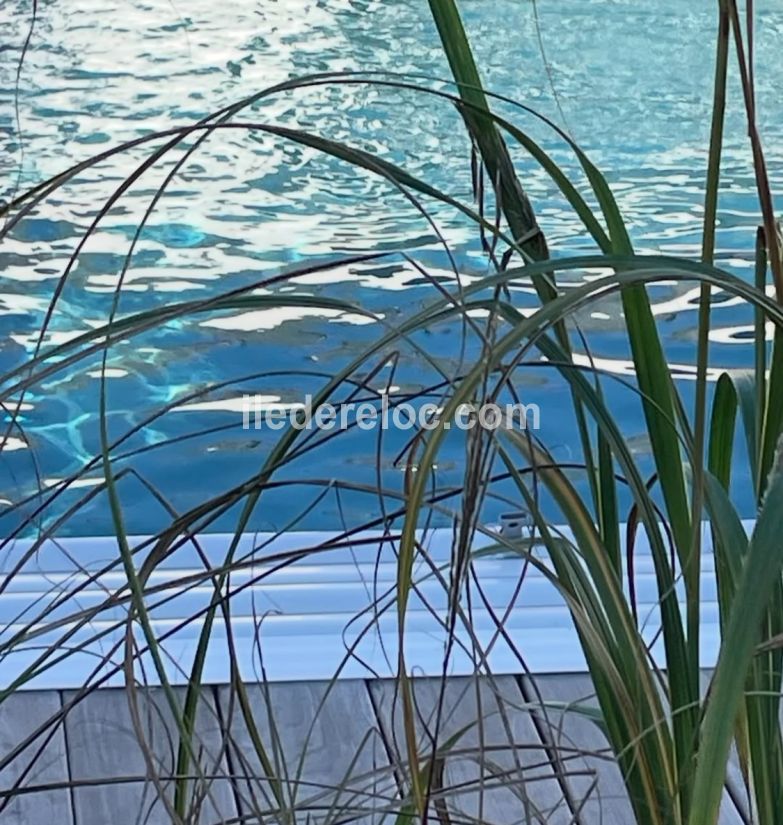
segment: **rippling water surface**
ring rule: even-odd
[[[104,372],[110,436],[118,438],[165,404],[175,408],[116,449],[129,473],[119,484],[129,530],[147,533],[170,520],[163,502],[180,512],[242,480],[258,469],[277,434],[242,430],[237,399],[251,390],[283,403],[299,401],[379,335],[380,328],[434,299],[436,292],[414,262],[448,286],[456,285],[453,267],[431,224],[385,181],[259,130],[216,132],[190,157],[156,205],[131,258],[119,300],[120,314],[165,306],[175,300],[198,299],[265,279],[299,265],[377,250],[407,250],[413,262],[398,254],[373,263],[342,265],[269,288],[340,299],[384,317],[376,324],[355,313],[297,307],[192,316],[112,347]],[[42,2],[17,87],[17,66],[30,21],[31,3],[8,1],[0,9],[0,180],[3,199],[97,153],[150,132],[184,124],[287,78],[314,72],[376,69],[444,77],[447,73],[425,0],[257,0],[169,2]],[[640,251],[698,255],[713,65],[713,1],[669,0],[651,5],[629,0],[538,0],[537,9],[528,0],[465,0],[462,6],[489,87],[551,117],[568,130],[607,174]],[[276,95],[254,104],[241,120],[305,129],[372,150],[471,204],[470,153],[458,116],[449,105],[409,91],[338,84]],[[33,353],[46,309],[77,244],[106,200],[157,144],[146,144],[87,168],[18,225],[0,246],[0,368],[4,373]],[[100,363],[55,372],[25,395],[20,424],[0,456],[0,501],[13,505],[81,469],[99,450]],[[137,225],[179,153],[170,155],[136,180],[104,217],[76,258],[42,344],[47,348],[106,322]],[[731,86],[718,236],[719,262],[744,278],[751,278],[757,206],[738,88]],[[350,433],[297,460],[281,478],[339,480],[376,486],[377,449],[383,484],[399,490],[402,474],[393,462],[409,433]],[[758,3],[757,60],[759,114],[775,193],[783,182],[783,65],[778,58],[783,27],[783,2]],[[330,527],[380,512],[377,497],[328,492],[318,499],[316,487],[280,489],[261,503],[253,527]],[[670,362],[677,365],[688,401],[696,318],[696,287],[661,285],[652,292]],[[519,170],[555,254],[590,250],[590,243],[546,176],[522,155]],[[565,461],[577,445],[564,388],[546,368],[529,368],[518,375],[526,399],[542,407],[542,439]],[[716,369],[748,364],[751,314],[746,306],[719,293],[715,298],[712,364]],[[579,318],[600,367],[622,376],[629,374],[618,305],[609,299]],[[451,209],[426,203],[465,283],[489,270],[476,229]],[[606,388],[633,447],[645,456],[638,405],[631,393],[609,380]],[[461,354],[459,327],[437,327],[417,339],[439,363],[456,370]],[[433,379],[408,352],[394,373],[388,367],[372,378],[372,386],[417,390]],[[112,531],[104,497],[82,505],[64,530],[92,534]],[[522,112],[500,106],[573,172],[574,160],[543,125]],[[39,519],[44,525],[85,497],[101,477],[97,467],[84,475]],[[463,448],[457,440],[443,452],[435,483],[458,483]],[[207,395],[178,405],[176,401],[218,382],[232,382]],[[33,499],[0,522],[6,528],[36,507]],[[513,292],[522,308],[536,305],[530,288]]]

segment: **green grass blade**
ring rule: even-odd
[[[498,201],[514,237],[531,260],[540,260],[548,258],[548,250],[531,205],[518,179],[506,145],[491,118],[486,115],[491,110],[482,88],[482,83],[455,0],[429,0],[430,9],[454,78],[459,87],[461,98],[480,111],[462,109],[462,113],[466,126],[478,148],[497,195]]]
[[[719,377],[716,387],[712,409],[709,444],[708,449],[708,464],[709,472],[718,479],[724,488],[728,491],[731,477],[732,461],[734,453],[733,447],[738,401],[737,391],[734,383],[729,375],[724,373]]]
[[[783,474],[778,455],[768,485],[768,490],[749,545],[747,557],[729,616],[702,723],[702,738],[693,786],[693,797],[687,825],[714,825],[717,820],[730,746],[743,699],[748,670],[761,634],[762,619],[780,579],[783,568],[783,542],[779,539],[783,533]]]
[[[751,456],[754,485],[758,502],[761,497],[761,463],[759,458],[758,449],[762,442],[765,418],[765,408],[767,400],[767,359],[766,318],[760,307],[754,310],[754,368],[756,396],[755,401],[756,416],[755,427],[755,448]],[[756,234],[754,277],[756,289],[763,294],[766,288],[767,274],[767,252],[764,240],[764,230],[760,227]]]

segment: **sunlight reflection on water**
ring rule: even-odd
[[[7,3],[0,13],[0,41],[14,45],[0,54],[0,113],[4,198],[119,142],[185,123],[288,77],[314,72],[381,69],[445,77],[447,71],[425,3],[351,0],[177,4],[163,0],[132,4],[76,0],[67,4],[44,3],[20,80],[18,133],[13,102],[16,69],[30,3]],[[561,107],[568,129],[606,172],[640,251],[694,256],[698,253],[710,102],[713,12],[708,3],[667,1],[649,9],[629,0],[538,0],[548,67],[545,71],[530,3],[464,3],[466,18],[489,86],[559,120]],[[130,441],[128,463],[183,509],[204,498],[207,479],[220,490],[256,471],[272,441],[268,434],[241,432],[231,402],[248,386],[289,403],[333,374],[385,327],[436,297],[432,286],[411,262],[396,256],[303,276],[273,292],[295,291],[347,301],[376,315],[294,306],[182,319],[111,349],[106,372],[111,425],[117,436],[156,408],[205,386],[234,377],[239,381],[188,413],[161,418]],[[157,206],[137,245],[123,284],[120,312],[133,312],[210,295],[259,281],[294,265],[367,251],[407,249],[418,264],[447,287],[457,284],[450,262],[430,224],[385,181],[258,130],[217,132],[189,159]],[[452,106],[407,91],[336,84],[259,101],[241,120],[309,129],[380,154],[471,204],[469,147]],[[8,370],[33,352],[48,301],[81,236],[113,191],[151,151],[146,145],[83,171],[22,222],[0,246],[0,369]],[[15,502],[35,489],[35,478],[62,479],[96,454],[100,363],[91,361],[87,369],[56,374],[27,395],[20,422],[25,432],[7,443],[0,462],[0,498]],[[172,163],[170,158],[142,175],[102,221],[77,258],[43,344],[57,345],[106,321],[135,228]],[[739,96],[731,90],[718,242],[718,262],[749,279],[758,212]],[[774,191],[783,183],[782,68],[775,51],[783,28],[783,9],[769,1],[759,6],[757,44],[758,101]],[[651,289],[669,358],[684,380],[692,375],[697,289],[682,283]],[[521,175],[555,254],[591,250],[587,237],[544,173],[519,154]],[[716,293],[712,349],[715,368],[746,365],[751,314],[741,302]],[[609,298],[579,318],[602,370],[629,375],[618,300]],[[426,203],[457,261],[463,286],[488,271],[477,233],[463,215]],[[374,483],[375,442],[349,437],[342,446],[322,448],[319,474]],[[535,369],[521,379],[531,398],[553,410],[567,399],[551,371]],[[339,504],[325,498],[301,523],[321,527],[376,506],[349,496]],[[166,519],[140,489],[127,488],[128,518],[136,531],[148,531]],[[575,175],[576,162],[539,122],[506,106],[498,107],[530,131]],[[561,458],[576,445],[573,422],[552,413],[541,435]],[[449,366],[458,362],[458,330],[428,330],[426,349]],[[640,433],[639,407],[615,385],[619,417],[631,439]],[[277,526],[296,515],[298,505],[281,495],[259,518],[258,526]],[[103,504],[86,507],[73,531],[104,532],[111,529]],[[410,354],[394,380],[409,392],[429,383]],[[445,455],[440,483],[458,482],[461,446]],[[381,470],[397,483],[399,473],[391,463],[404,440],[390,436]],[[522,310],[536,306],[531,289],[513,290]],[[496,27],[497,18],[514,25],[513,39]],[[241,378],[262,370],[273,374],[259,382]],[[563,283],[580,284],[585,273],[568,273]],[[149,447],[170,442],[166,458]]]

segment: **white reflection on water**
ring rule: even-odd
[[[19,105],[21,136],[16,129],[13,100],[17,60],[29,9],[27,0],[13,0],[0,9],[0,41],[12,46],[0,53],[0,150],[4,198],[23,188],[111,146],[155,130],[186,124],[273,83],[310,72],[378,69],[446,76],[448,72],[425,3],[418,0],[237,0],[229,4],[193,0],[185,6],[165,0],[39,3],[39,21],[21,78]],[[215,132],[185,164],[145,226],[123,280],[120,314],[169,305],[175,299],[200,299],[277,275],[288,268],[346,254],[405,248],[426,271],[426,277],[402,257],[310,273],[276,288],[349,301],[392,324],[437,295],[433,280],[450,290],[478,281],[489,269],[474,226],[446,206],[424,203],[455,257],[457,274],[430,224],[388,182],[257,130]],[[607,175],[640,252],[699,257],[713,55],[703,45],[714,25],[713,8],[700,0],[665,0],[650,7],[633,0],[537,0],[554,85],[572,133]],[[256,369],[292,372],[316,365],[332,375],[383,327],[362,314],[315,308],[283,307],[181,319],[135,342],[120,342],[109,355],[109,409],[126,424],[140,404],[151,408],[208,385]],[[471,204],[470,146],[451,105],[398,90],[343,85],[280,95],[257,104],[241,120],[306,129],[374,151]],[[106,161],[71,180],[0,244],[0,369],[10,369],[36,348],[42,316],[80,238],[117,186],[150,154],[151,144]],[[143,175],[103,219],[78,256],[42,345],[62,344],[106,321],[135,229],[173,162],[174,155]],[[539,51],[532,5],[514,0],[464,4],[464,13],[489,85],[557,119],[558,111]],[[94,441],[98,365],[91,362],[82,374],[53,375],[24,422],[51,479],[63,477]],[[751,281],[758,209],[739,95],[731,93],[717,240],[718,264]],[[783,191],[783,64],[778,60],[783,8],[771,2],[758,3],[756,40],[759,113],[774,193]],[[676,378],[692,379],[698,288],[670,282],[651,289],[653,306]],[[591,252],[590,240],[544,172],[514,149],[518,170],[556,254]],[[618,297],[588,306],[578,319],[601,370],[631,376]],[[750,361],[751,309],[737,298],[713,294],[713,371]],[[580,176],[575,160],[541,125],[507,106],[500,109],[543,143],[569,175]],[[459,336],[437,328],[427,331],[426,350],[455,368]],[[520,280],[510,292],[521,313],[529,315],[537,304],[529,284]],[[187,405],[192,414],[175,420],[226,413],[225,402],[206,400]],[[574,287],[607,272],[565,272],[561,282]],[[286,397],[290,387],[281,377],[263,387],[272,397]],[[426,382],[411,365],[400,381],[409,389]],[[559,416],[549,416],[551,442],[566,439]],[[0,478],[0,494],[31,469],[27,466]],[[535,379],[544,390],[554,382],[554,372],[537,371]],[[25,441],[14,436],[3,452],[24,453]],[[226,438],[219,450],[249,452]],[[187,454],[195,465],[209,445]]]

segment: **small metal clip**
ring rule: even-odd
[[[500,514],[500,533],[504,538],[511,539],[522,538],[524,529],[528,526],[529,513],[526,511],[516,511],[507,513]]]

